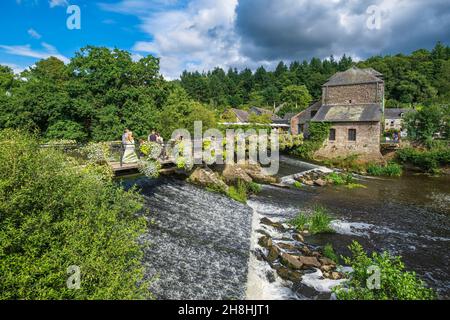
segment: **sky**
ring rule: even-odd
[[[231,67],[241,69],[248,67],[254,70],[261,65],[271,70],[280,60],[287,62],[308,59],[312,57],[326,58],[332,55],[336,58],[346,54],[358,60],[377,55],[408,53],[420,48],[432,49],[438,40],[450,45],[450,0],[444,0],[265,0],[53,0],[0,0],[0,64],[7,65],[18,73],[41,59],[54,56],[67,63],[79,49],[88,45],[115,47],[129,51],[135,60],[150,54],[161,58],[161,73],[168,79],[177,79],[183,70],[206,72],[218,66],[227,69]],[[73,6],[78,6],[80,14],[80,29],[69,29],[67,25],[68,18],[72,23]]]

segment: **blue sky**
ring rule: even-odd
[[[6,64],[19,71],[34,64],[37,60],[53,55],[66,62],[82,47],[89,45],[116,47],[130,51],[135,59],[148,54],[153,54],[161,58],[161,72],[168,78],[176,78],[184,69],[204,71],[216,67],[249,67],[254,69],[261,64],[271,69],[279,60],[289,61],[307,59],[313,56],[324,58],[332,54],[336,57],[348,54],[357,59],[379,54],[407,53],[422,47],[431,49],[438,40],[450,44],[450,0],[364,0],[360,1],[348,0],[164,0],[1,0],[0,64]],[[66,26],[66,21],[69,16],[66,12],[68,5],[78,5],[81,11],[81,30],[69,30]],[[367,27],[367,20],[371,15],[367,8],[374,5],[378,12],[379,27],[375,29]]]

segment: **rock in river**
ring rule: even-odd
[[[298,257],[285,253],[282,253],[281,256],[281,262],[286,266],[293,269],[301,269],[303,265],[303,264],[298,258]]]

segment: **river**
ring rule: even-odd
[[[145,249],[145,263],[146,277],[153,279],[151,290],[157,299],[329,299],[332,280],[322,280],[317,274],[306,275],[301,283],[294,285],[279,278],[265,262],[257,260],[254,253],[259,249],[257,243],[259,229],[264,229],[276,239],[284,236],[262,226],[258,221],[263,217],[282,222],[294,217],[299,211],[309,210],[316,204],[325,205],[334,216],[333,227],[337,233],[308,237],[306,242],[318,246],[331,243],[338,254],[348,254],[346,248],[352,240],[358,240],[367,251],[380,251],[387,250],[393,254],[402,256],[407,269],[415,271],[426,283],[437,290],[441,298],[450,299],[450,204],[450,176],[430,177],[422,175],[406,175],[400,178],[375,178],[361,177],[360,183],[367,187],[350,190],[344,187],[306,187],[302,189],[283,189],[271,186],[264,186],[261,193],[250,198],[246,206],[221,195],[212,193],[176,179],[166,177],[155,180],[139,177],[129,178],[122,181],[126,188],[137,185],[146,199],[149,212],[147,216],[152,223],[143,238],[150,241],[151,245]],[[280,177],[308,170],[315,166],[294,159],[282,157],[280,167]]]

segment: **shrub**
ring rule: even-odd
[[[405,267],[399,256],[392,256],[387,252],[380,254],[374,252],[370,257],[365,253],[362,247],[358,242],[354,241],[349,247],[352,257],[343,257],[344,263],[353,269],[352,273],[348,274],[349,278],[344,284],[333,289],[338,299],[345,300],[428,300],[437,298],[435,292],[431,289],[427,288],[424,282],[416,277],[414,272],[405,271]],[[380,272],[380,289],[369,289],[366,282],[371,282],[369,278],[372,274],[369,270],[369,267],[378,267]]]
[[[292,151],[293,154],[302,158],[307,159],[312,159],[315,152],[321,148],[325,140],[327,139],[331,125],[330,123],[322,122],[310,122],[308,127],[309,135],[308,139],[306,140],[299,146]]]
[[[383,166],[375,164],[369,164],[367,169],[367,173],[372,176],[383,176],[398,177],[402,175],[402,166],[396,163],[391,162],[384,166]]]
[[[334,250],[333,246],[331,244],[327,244],[323,247],[322,251],[323,255],[336,263],[340,262],[339,261],[339,259]]]
[[[333,219],[329,214],[327,209],[320,206],[314,208],[312,215],[307,215],[304,213],[300,213],[293,219],[288,223],[290,224],[300,231],[309,230],[313,234],[326,233],[335,232],[330,226],[330,224]]]
[[[260,184],[253,182],[251,182],[247,184],[247,191],[252,194],[257,194],[261,192],[262,188]]]
[[[398,161],[402,163],[409,163],[420,168],[420,169],[431,172],[437,170],[441,166],[445,166],[450,164],[450,148],[446,145],[440,145],[428,150],[420,150],[410,147],[401,149],[397,151],[396,156]]]
[[[38,142],[34,137],[16,131],[7,130],[0,132],[0,240],[0,299],[135,299],[148,297],[147,282],[143,282],[142,249],[138,242],[138,238],[146,229],[145,218],[136,216],[143,209],[143,198],[135,191],[126,191],[112,181],[112,175],[103,167],[93,164],[83,167],[75,166],[73,162],[62,153],[52,149],[41,149]],[[81,287],[78,291],[68,289],[66,283],[68,277],[67,270],[72,264],[81,268]]]

